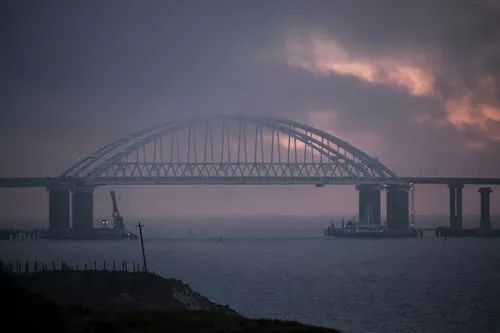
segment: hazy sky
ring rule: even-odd
[[[312,1],[1,1],[0,8],[0,176],[57,176],[81,157],[112,140],[144,126],[199,114],[241,113],[279,116],[304,122],[328,131],[377,157],[399,175],[500,176],[500,1],[455,0],[443,1]],[[331,214],[356,212],[355,191],[349,187],[319,189],[306,187],[147,187],[121,189],[124,209],[130,214],[145,215],[223,213],[240,214]],[[42,191],[0,190],[3,216],[46,215],[46,194]],[[437,213],[447,211],[447,193],[444,187],[419,188],[418,206],[420,212]],[[477,187],[466,188],[464,209],[466,213],[476,213],[478,208]],[[107,214],[110,208],[105,187],[96,194],[96,213]],[[494,192],[493,199],[499,202],[500,194]],[[26,197],[29,209],[20,201]]]

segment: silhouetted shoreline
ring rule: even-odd
[[[154,274],[141,272],[136,273],[97,271],[50,271],[33,273],[0,274],[4,307],[8,309],[5,315],[6,320],[24,330],[60,332],[131,332],[135,331],[150,332],[168,331],[185,332],[271,332],[336,332],[335,330],[303,325],[297,322],[245,318],[228,307],[213,303],[205,297],[195,292],[187,285],[176,279],[166,279]]]

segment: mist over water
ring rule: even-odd
[[[323,230],[332,222],[340,228],[342,219],[357,221],[357,217],[353,215],[345,215],[343,216],[231,216],[216,217],[212,216],[204,217],[171,217],[151,219],[147,219],[149,231],[148,237],[157,239],[200,238],[256,238],[290,238],[319,237],[323,236]],[[417,216],[415,220],[416,227],[425,229],[449,225],[448,216]],[[480,216],[470,215],[462,217],[464,228],[478,228]],[[500,227],[500,217],[492,216],[492,227]],[[127,225],[132,228],[134,223],[129,219]],[[381,220],[385,223],[385,216]]]
[[[337,227],[341,227],[341,220],[357,220],[357,216],[353,215],[305,216],[290,215],[262,216],[215,216],[211,215],[207,216],[196,215],[190,216],[170,216],[162,218],[151,218],[125,217],[125,226],[132,232],[137,231],[135,227],[139,221],[146,224],[145,237],[152,239],[184,239],[217,238],[221,237],[226,238],[274,238],[279,237],[292,238],[315,237],[323,236],[323,230],[333,221]],[[0,229],[11,228],[15,229],[48,228],[48,220],[44,219],[17,219],[8,220],[0,218]],[[444,215],[417,215],[415,219],[416,228],[432,228],[449,225],[449,217]],[[475,215],[463,215],[463,222],[464,228],[478,228],[480,217]],[[492,216],[492,228],[500,228],[500,216]],[[110,220],[112,216],[103,216],[94,218],[94,224],[96,228],[104,217]],[[384,215],[381,220],[385,223]]]
[[[241,217],[237,218],[168,218],[156,220],[144,220],[148,266],[158,274],[183,280],[200,293],[219,303],[228,305],[242,314],[249,316],[297,320],[311,324],[335,327],[348,332],[496,332],[500,326],[500,305],[497,301],[500,296],[500,239],[436,239],[430,232],[425,239],[336,239],[322,237],[322,230],[330,222],[327,217],[303,218],[276,217],[262,218]],[[5,260],[40,260],[48,263],[63,260],[70,264],[82,266],[86,263],[92,267],[95,260],[100,268],[105,259],[110,269],[112,260],[141,261],[138,241],[75,241],[19,240],[0,242],[0,259]],[[433,224],[440,222],[430,218],[426,223]]]

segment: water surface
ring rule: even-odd
[[[289,222],[287,231],[279,232],[284,222],[269,223],[261,220],[247,229],[232,228],[229,221],[212,222],[205,230],[201,221],[181,224],[146,222],[146,246],[150,269],[163,276],[182,279],[200,293],[221,304],[226,304],[246,316],[297,320],[307,323],[338,328],[350,332],[499,332],[500,322],[500,239],[449,239],[445,241],[434,237],[404,240],[395,239],[367,240],[332,239],[318,236],[312,237],[325,222],[319,219],[310,223]],[[107,261],[124,259],[140,262],[139,243],[134,241],[72,241],[20,240],[0,242],[0,257],[4,260],[42,260],[46,262],[63,260],[77,264]],[[259,235],[258,230],[268,230]]]

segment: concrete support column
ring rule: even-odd
[[[363,224],[374,224],[381,225],[381,214],[380,191],[383,187],[379,185],[373,185],[359,185],[355,187],[359,192],[359,222]]]
[[[490,187],[484,187],[477,190],[480,194],[480,206],[481,204],[480,210],[481,214],[480,225],[480,230],[483,231],[487,231],[491,230],[490,211],[490,194],[492,191]]]
[[[455,224],[456,222],[455,226],[458,230],[463,228],[463,221],[462,223],[463,217],[463,201],[462,196],[463,184],[457,184],[456,189],[456,210],[455,219],[456,217]]]
[[[453,183],[448,185],[449,191],[449,224],[450,228],[455,228],[456,222],[456,188]]]
[[[387,191],[387,229],[396,229],[400,230],[409,228],[409,194],[410,186],[406,185],[390,185],[386,187]]]
[[[49,228],[50,232],[53,237],[62,237],[68,232],[69,228],[69,223],[70,211],[69,213],[70,202],[69,191],[60,189],[50,189],[49,192]]]
[[[85,238],[90,236],[92,232],[93,228],[93,192],[94,188],[92,187],[81,186],[76,188],[73,193],[72,210],[73,232],[76,237]]]

